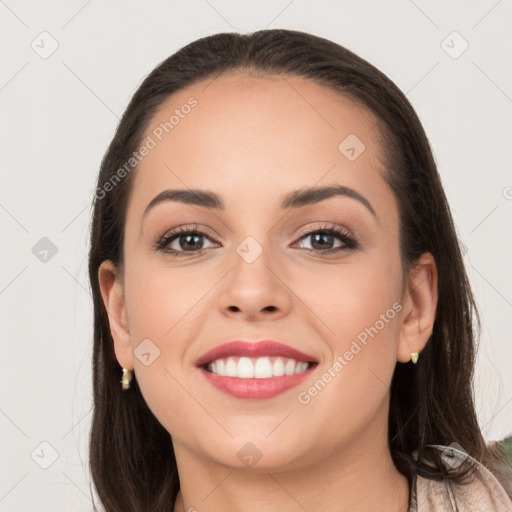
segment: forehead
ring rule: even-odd
[[[354,187],[364,185],[364,190],[377,193],[384,183],[378,169],[382,168],[375,117],[366,109],[335,91],[306,79],[282,75],[266,77],[238,73],[224,75],[197,83],[170,96],[159,108],[149,123],[144,139],[151,148],[137,166],[134,200],[136,209],[143,209],[153,196],[167,188],[209,188],[226,197],[227,206],[253,198],[261,204],[274,194],[280,197],[289,190],[335,182]]]

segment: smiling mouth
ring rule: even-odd
[[[318,364],[314,362],[299,361],[294,359],[280,356],[246,357],[233,357],[220,358],[200,366],[205,370],[210,373],[223,377],[232,377],[244,379],[264,379],[301,374]]]

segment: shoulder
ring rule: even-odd
[[[472,480],[466,484],[458,484],[452,480],[446,479],[440,481],[428,479],[418,475],[414,478],[410,512],[435,512],[439,511],[448,512],[471,512],[475,511],[490,512],[512,512],[512,501],[494,475],[483,465],[463,451],[451,446],[434,445],[443,452],[442,458],[446,465],[453,467],[468,459],[476,467]]]

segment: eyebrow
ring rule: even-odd
[[[335,184],[330,186],[322,187],[300,189],[287,194],[283,198],[281,204],[281,209],[298,208],[318,203],[332,197],[343,196],[351,198],[358,201],[362,204],[377,218],[377,214],[369,201],[357,191],[349,187]],[[158,204],[167,201],[174,201],[198,206],[216,210],[225,210],[225,205],[221,197],[215,193],[207,190],[194,189],[172,190],[168,189],[163,191],[153,198],[147,206],[143,214],[143,218],[147,215],[150,210]]]

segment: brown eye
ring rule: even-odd
[[[209,248],[210,247],[204,247],[204,238],[211,240],[205,233],[197,228],[183,228],[181,227],[168,233],[158,240],[155,246],[156,250],[171,254],[174,256],[186,256],[187,254],[197,254]]]
[[[357,242],[343,230],[332,226],[314,230],[302,235],[299,240],[310,240],[311,248],[300,246],[303,248],[307,249],[309,253],[328,254],[342,251],[351,250],[358,248]],[[342,243],[337,245],[336,244],[336,239]]]

